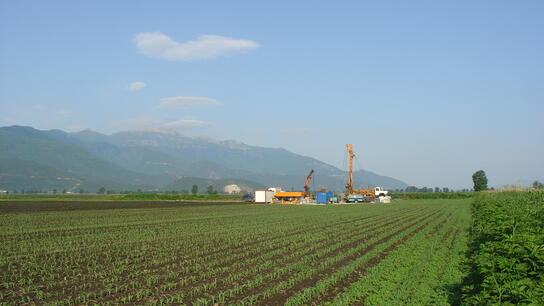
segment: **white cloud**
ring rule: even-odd
[[[162,125],[162,127],[181,128],[187,129],[188,128],[203,128],[208,127],[212,125],[211,123],[198,120],[188,119],[181,119],[175,121],[169,122]]]
[[[251,51],[261,46],[257,42],[249,40],[242,40],[216,35],[201,35],[195,40],[180,43],[173,40],[168,36],[159,32],[143,32],[135,35],[135,42],[138,49],[142,54],[153,57],[175,61],[190,61],[211,59],[226,55]]]
[[[208,105],[222,105],[223,103],[214,99],[203,97],[194,97],[182,96],[173,97],[161,98],[161,102],[157,108],[164,109],[181,108],[188,107]]]
[[[128,85],[126,89],[129,91],[136,91],[145,88],[147,86],[146,83],[142,82],[134,82],[129,85]]]

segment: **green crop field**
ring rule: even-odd
[[[0,301],[5,304],[42,303],[60,304],[105,303],[163,304],[176,303],[207,305],[216,304],[348,304],[354,302],[369,304],[450,304],[459,297],[457,286],[463,278],[460,265],[466,250],[470,220],[470,200],[400,200],[390,204],[324,205],[262,205],[238,203],[116,202],[1,202],[0,287]]]

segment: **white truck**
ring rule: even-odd
[[[374,193],[376,197],[383,197],[388,195],[389,191],[385,190],[380,187],[374,187]]]

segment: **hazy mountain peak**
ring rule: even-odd
[[[226,140],[222,142],[223,144],[232,149],[248,149],[251,147],[246,144],[240,141],[236,140]]]
[[[207,136],[199,135],[201,136],[197,136],[193,137],[193,139],[198,140],[200,140],[212,143],[219,144],[221,143],[221,141],[211,137]]]
[[[193,139],[203,141],[214,144],[227,147],[227,148],[232,149],[246,150],[250,148],[250,146],[240,141],[231,139],[222,141],[208,136],[195,136],[197,137],[193,137]]]
[[[76,132],[69,133],[71,134],[88,135],[106,136],[108,135],[106,135],[101,133],[93,130],[91,129],[86,129]]]
[[[86,129],[81,131],[77,132],[70,133],[71,136],[83,141],[98,142],[107,142],[108,136],[90,129]]]
[[[4,129],[12,131],[23,132],[27,132],[25,133],[32,132],[37,132],[40,130],[37,130],[32,127],[28,126],[13,125],[11,126],[3,127]]]
[[[118,133],[123,133],[142,134],[158,134],[174,136],[183,136],[183,135],[175,131],[169,129],[159,128],[151,128],[147,129],[137,130],[132,130],[120,132]]]

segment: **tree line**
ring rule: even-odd
[[[478,170],[472,175],[473,187],[472,189],[465,188],[463,189],[454,190],[447,187],[425,187],[419,188],[415,186],[409,186],[403,189],[395,189],[394,193],[431,193],[466,192],[492,190],[495,188],[488,188],[488,181],[487,176],[484,170]],[[58,194],[77,193],[81,194],[90,193],[94,193],[80,188],[79,192],[73,192],[66,189],[59,190],[55,189],[43,191],[22,189],[18,190],[6,191],[6,193],[17,194],[30,194],[49,193]],[[121,194],[144,193],[141,189],[137,189],[137,191],[117,191],[109,189],[105,187],[101,187],[95,192],[98,194]],[[163,191],[159,192],[154,190],[153,193],[187,194],[199,194],[199,189],[198,185],[194,184],[190,191],[185,189],[178,191],[179,190]],[[208,185],[205,194],[216,194],[220,193],[215,189],[213,185]],[[532,189],[544,189],[544,184],[536,180],[532,184]]]

